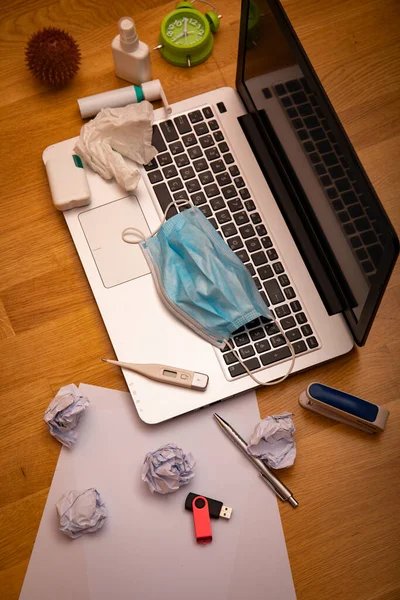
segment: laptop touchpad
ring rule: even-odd
[[[146,237],[150,235],[150,231],[142,211],[135,196],[129,196],[81,213],[79,219],[102,280],[104,287],[109,288],[144,275],[150,272],[140,246],[127,243],[122,240],[121,234],[124,229],[131,226],[140,230]]]

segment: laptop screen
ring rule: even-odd
[[[295,197],[301,212],[331,270],[332,289],[340,290],[340,308],[344,313],[358,343],[364,342],[397,255],[397,240],[389,222],[355,153],[279,2],[275,0],[245,0],[242,5],[241,34],[237,80],[237,87],[250,113],[256,116],[264,137],[273,145],[276,164],[290,181],[291,197]]]

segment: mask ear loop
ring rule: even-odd
[[[147,240],[146,236],[144,235],[142,231],[134,227],[129,227],[122,230],[121,236],[124,242],[131,244],[139,244]],[[195,207],[192,201],[188,199],[182,199],[170,202],[166,208],[165,212],[160,224],[154,232],[148,237],[151,237],[157,233],[160,229],[167,219],[168,211],[173,207],[177,207],[182,206],[188,204],[193,208]],[[140,236],[140,239],[134,241],[129,239],[127,236],[132,235],[132,234]]]
[[[243,361],[237,352],[229,341],[225,339],[223,340],[229,348],[250,377],[259,385],[264,386],[270,386],[275,385],[282,382],[289,376],[292,371],[294,367],[295,359],[295,354],[294,349],[292,343],[288,339],[279,322],[275,319],[273,319],[274,322],[278,327],[285,340],[289,347],[291,354],[291,361],[288,370],[285,375],[278,379],[273,381],[268,382],[264,382],[260,380],[252,374]]]

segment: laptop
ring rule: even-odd
[[[356,345],[364,344],[398,254],[398,239],[280,3],[276,0],[243,0],[242,6],[236,89],[220,88],[172,105],[172,115],[159,108],[154,113],[153,140],[159,155],[142,169],[142,178],[135,192],[128,194],[114,182],[105,181],[85,166],[92,203],[63,213],[119,361],[139,363],[160,363],[209,375],[209,383],[205,392],[160,384],[124,369],[123,373],[140,418],[146,423],[154,424],[231,397],[256,386],[229,349],[218,350],[173,317],[158,296],[149,269],[139,247],[122,242],[121,231],[131,225],[150,235],[157,227],[169,202],[190,199],[204,214],[250,272],[262,296],[291,341],[296,355],[293,374],[347,353]],[[258,318],[232,334],[231,342],[251,372],[266,383],[286,374],[292,355],[276,324]],[[46,148],[43,157],[71,158],[75,139]],[[180,202],[167,218],[187,207]]]

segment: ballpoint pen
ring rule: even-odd
[[[224,432],[231,440],[253,464],[260,474],[263,479],[273,490],[278,497],[283,501],[288,501],[293,507],[297,507],[298,503],[293,496],[291,492],[272,472],[263,461],[249,454],[247,450],[247,444],[239,434],[224,420],[218,414],[214,413],[214,416],[220,426]]]

